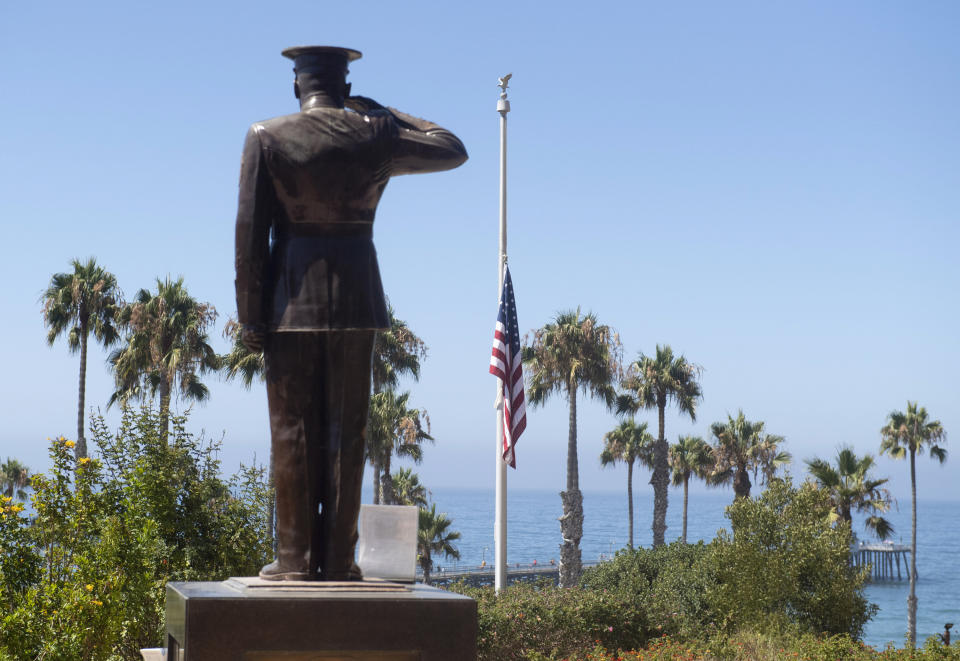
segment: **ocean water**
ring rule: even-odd
[[[919,501],[918,506],[918,641],[942,631],[945,622],[960,622],[960,564],[956,555],[960,547],[960,530],[956,525],[957,502]],[[508,494],[508,539],[507,560],[509,564],[546,564],[559,557],[561,501],[557,492],[514,490]],[[490,490],[434,489],[432,495],[439,511],[446,512],[462,536],[457,545],[462,557],[456,562],[441,557],[434,561],[441,567],[478,567],[484,559],[489,566],[493,560],[494,491]],[[584,536],[581,542],[582,560],[589,564],[614,553],[628,542],[627,502],[625,485],[622,492],[584,492]],[[864,642],[881,648],[889,642],[902,648],[907,624],[908,580],[869,582],[866,591],[868,599],[879,606],[879,611],[865,628]],[[734,496],[731,490],[690,494],[688,518],[688,542],[712,540],[720,528],[730,529],[723,512]],[[651,545],[652,494],[647,484],[636,484],[634,492],[634,544],[647,547]],[[667,522],[667,540],[679,539],[682,526],[682,490],[671,488]],[[908,499],[887,515],[895,527],[894,541],[910,543],[910,504]],[[862,539],[868,539],[860,519],[854,521],[855,530]]]

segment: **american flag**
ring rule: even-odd
[[[516,468],[514,448],[526,425],[523,376],[518,322],[513,287],[508,268],[504,267],[503,286],[496,325],[489,371],[502,381],[502,394],[504,418],[504,435],[502,443],[502,452],[503,460],[512,467]]]

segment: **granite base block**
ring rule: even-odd
[[[423,585],[404,585],[373,580],[349,583],[317,582],[274,582],[251,578],[237,578],[222,582],[172,582],[167,585],[166,616],[168,661],[476,661],[477,609],[473,599]]]

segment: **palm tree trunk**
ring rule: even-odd
[[[917,608],[916,585],[917,574],[916,567],[917,541],[917,515],[916,492],[915,451],[911,446],[910,452],[911,487],[912,505],[911,549],[910,586],[910,592],[908,598],[908,643],[911,649],[916,646],[916,620]]]
[[[394,504],[392,485],[391,466],[391,458],[388,454],[383,460],[381,476],[381,504],[388,505]]]
[[[165,372],[161,372],[159,387],[160,402],[159,406],[161,434],[161,441],[163,446],[167,445],[168,439],[171,397],[171,385],[169,377]]]
[[[379,461],[374,461],[373,464],[373,504],[377,505],[381,504],[381,492],[380,479],[381,473]]]
[[[583,523],[582,495],[579,489],[578,482],[577,433],[576,426],[576,383],[571,383],[567,385],[569,405],[569,420],[566,491],[561,492],[562,508],[563,514],[560,519],[563,543],[560,548],[559,583],[560,587],[574,587],[579,579],[582,569],[581,554],[579,545],[582,535]]]
[[[629,461],[627,464],[628,471],[627,482],[628,504],[629,530],[629,548],[634,549],[634,514],[632,490],[633,461]]]
[[[567,464],[566,487],[568,491],[574,491],[579,490],[578,467],[577,434],[576,422],[577,410],[576,384],[570,384],[568,388],[569,416],[568,421],[568,445]]]
[[[735,473],[733,483],[735,498],[749,498],[750,496],[751,484],[748,471],[745,468],[738,466]]]
[[[654,447],[654,468],[650,482],[654,489],[654,512],[652,529],[653,535],[653,547],[655,548],[665,543],[666,517],[668,502],[669,473],[668,458],[668,448],[665,438],[665,401],[658,401],[658,420],[659,428],[658,437]]]
[[[688,491],[689,475],[687,474],[684,478],[683,487],[684,485],[683,506],[682,529],[682,543],[687,544],[687,525],[688,503]]]
[[[78,426],[77,439],[75,449],[75,458],[78,459],[88,456],[86,440],[84,434],[85,385],[85,378],[87,357],[88,339],[88,334],[85,323],[81,323],[80,328],[81,335],[80,348],[80,365],[78,394],[78,411],[77,422]]]

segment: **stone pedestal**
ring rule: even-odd
[[[166,616],[168,661],[476,661],[477,611],[473,599],[422,585],[405,585],[373,580],[358,582],[275,582],[252,578],[236,578],[221,582],[172,582],[167,585]]]

